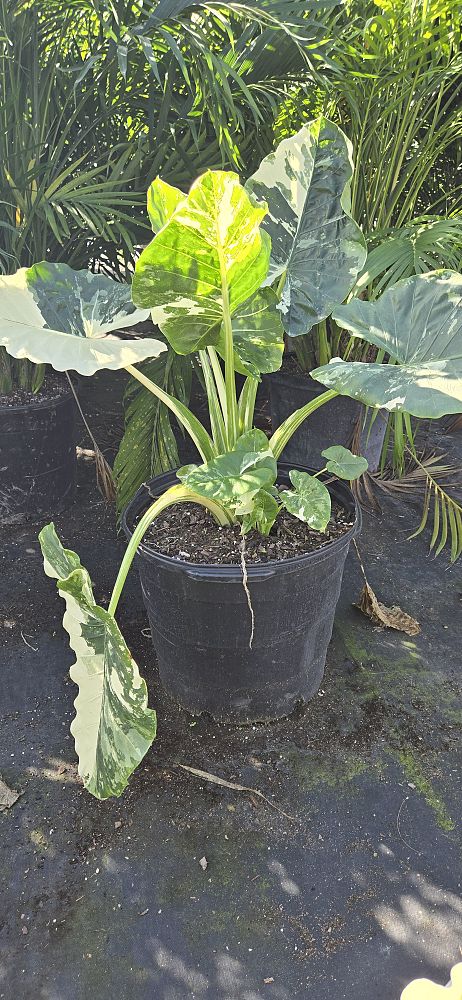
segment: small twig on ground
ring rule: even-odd
[[[28,642],[26,637],[22,631],[20,631],[21,636],[24,642],[32,651],[36,652],[38,651],[38,647],[33,646]]]
[[[245,561],[245,536],[243,536],[241,542],[240,547],[242,574],[242,581],[251,617],[251,632],[249,642],[249,649],[252,649],[255,625],[255,618],[248,586],[248,580],[247,569]]]
[[[411,850],[415,853],[420,854],[420,852],[406,841],[403,837],[401,833],[400,826],[400,818],[402,810],[405,804],[408,800],[410,796],[406,796],[403,800],[400,806],[397,816],[396,824],[398,835],[401,840],[406,847]]]
[[[291,816],[282,810],[282,808],[265,796],[262,792],[257,789],[231,782],[221,778],[208,772],[175,762],[175,765],[192,774],[198,777],[221,786],[235,791],[246,792],[261,799],[291,822],[297,822],[296,817]]]

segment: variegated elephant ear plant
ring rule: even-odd
[[[277,488],[277,462],[292,434],[313,411],[338,394],[351,395],[369,405],[434,416],[459,410],[462,397],[462,278],[448,271],[407,280],[393,290],[393,301],[384,297],[372,304],[354,302],[336,310],[339,323],[387,353],[393,365],[345,363],[338,360],[315,371],[313,376],[329,388],[289,417],[270,438],[253,426],[256,392],[261,374],[277,370],[282,360],[284,323],[313,309],[318,293],[332,309],[333,276],[348,259],[349,280],[339,280],[338,303],[344,298],[363,262],[363,240],[349,218],[344,179],[350,168],[350,151],[339,130],[329,126],[336,153],[331,177],[328,139],[313,156],[313,136],[319,135],[320,124],[309,126],[284,145],[283,174],[278,153],[245,189],[234,172],[210,171],[197,179],[186,196],[159,179],[149,189],[148,206],[155,237],[138,259],[132,289],[96,275],[75,273],[62,265],[42,264],[0,281],[0,343],[13,355],[90,375],[101,368],[125,368],[169,407],[194,441],[203,463],[178,470],[178,482],[150,505],[135,527],[122,562],[107,611],[96,605],[89,576],[76,554],[63,548],[51,523],[39,533],[47,573],[54,578],[67,606],[64,620],[77,661],[70,671],[79,688],[72,727],[81,775],[87,788],[99,798],[120,794],[154,738],[157,718],[148,706],[146,689],[114,618],[120,595],[137,548],[152,520],[169,505],[189,501],[204,505],[221,525],[240,524],[243,536],[252,528],[268,535],[282,507],[318,530],[325,531],[330,515],[330,495],[320,476],[295,470],[290,474],[292,489]],[[157,386],[135,367],[138,362],[161,353],[166,345],[156,339],[118,339],[112,332],[146,318],[149,309],[168,343],[180,354],[199,353],[208,400],[210,430],[206,429],[186,406]],[[368,463],[340,446],[325,450],[325,472],[350,481],[362,473]],[[324,157],[326,180],[319,217],[330,221],[316,228],[316,205],[310,206],[310,180]],[[240,395],[236,390],[235,371],[246,375]]]

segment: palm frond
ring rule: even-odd
[[[142,483],[157,475],[178,465],[179,461],[177,444],[171,424],[169,411],[156,397],[133,379],[128,384],[124,397],[125,417],[125,431],[114,463],[113,472],[117,495],[117,509],[119,516]],[[190,359],[177,355],[170,349],[157,358],[139,366],[146,376],[185,404],[189,403],[192,369]]]
[[[402,477],[398,478],[385,475],[372,477],[375,485],[380,489],[404,498],[408,495],[417,492],[423,496],[423,509],[421,521],[416,530],[408,537],[415,538],[428,527],[432,528],[429,548],[437,557],[447,545],[450,551],[450,562],[454,563],[462,553],[462,506],[458,498],[462,484],[456,480],[462,473],[462,469],[444,461],[445,455],[432,455],[420,458],[413,453],[410,466]]]
[[[405,226],[376,233],[368,243],[368,255],[365,269],[359,277],[353,293],[358,294],[368,286],[370,297],[377,297],[388,287],[397,281],[410,276],[439,268],[462,269],[462,215],[456,215],[452,217],[422,216],[413,220]]]

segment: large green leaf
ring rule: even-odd
[[[380,298],[372,302],[354,299],[346,306],[338,307],[334,313],[335,322],[355,335],[387,353],[397,364],[351,363],[336,359],[312,372],[312,376],[326,386],[374,407],[406,411],[414,416],[433,418],[462,411],[462,276],[453,271],[437,271],[410,277],[387,289]]]
[[[130,286],[113,280],[105,275],[73,270],[65,264],[43,262],[28,269],[22,268],[13,275],[0,277],[0,344],[15,358],[27,358],[36,363],[47,363],[59,371],[74,370],[83,375],[91,375],[103,368],[115,370],[151,357],[156,357],[166,349],[165,344],[150,338],[126,340],[108,335],[113,331],[145,321],[149,316],[148,311],[135,308],[131,299]]]
[[[270,245],[268,237],[260,231],[260,224],[267,208],[254,205],[234,172],[208,171],[194,183],[188,195],[141,255],[137,262],[132,288],[133,300],[139,307],[151,309],[153,319],[179,354],[187,354],[219,342],[221,322],[228,309],[231,315],[258,290],[268,272]]]
[[[252,298],[239,307],[232,318],[232,322],[235,362],[235,370],[242,374],[257,377],[261,374],[273,372],[281,368],[284,345],[284,333],[280,313],[277,307],[277,296],[271,288],[264,288]],[[224,331],[222,327],[217,347],[218,352],[224,357],[225,353]]]
[[[71,647],[78,658],[70,671],[71,678],[80,688],[75,702],[76,714],[71,726],[79,762],[79,772],[87,789],[100,799],[122,794],[130,776],[148,750],[156,735],[156,713],[147,707],[147,689],[112,615],[95,603],[89,575],[74,552],[64,549],[51,523],[42,529],[39,536],[46,574],[57,580],[57,586],[67,605],[63,623],[69,634]]]
[[[329,492],[324,484],[318,478],[297,470],[293,470],[288,473],[294,490],[281,490],[279,496],[284,506],[292,515],[306,523],[315,530],[324,532],[330,519],[331,509],[331,501]]]
[[[268,440],[263,431],[255,429],[240,436],[232,450],[201,466],[188,465],[177,471],[178,478],[189,488],[200,495],[217,500],[236,514],[247,514],[252,510],[254,496],[261,490],[271,489],[275,483],[277,472],[277,466],[273,455],[268,446]]]
[[[306,334],[311,328],[329,315],[335,305],[343,301],[352,287],[366,259],[366,245],[360,229],[351,218],[349,189],[353,168],[351,144],[337,126],[322,117],[301,128],[296,135],[282,141],[276,150],[264,159],[256,172],[247,183],[247,189],[268,204],[268,213],[262,225],[271,238],[271,259],[269,277],[271,281],[286,274],[282,292],[281,307],[285,330],[291,337]]]

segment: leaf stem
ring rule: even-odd
[[[328,390],[293,412],[277,429],[269,440],[269,446],[277,460],[295,432],[300,426],[314,411],[340,394],[335,390]]]
[[[217,452],[213,440],[201,423],[187,407],[173,396],[168,393],[132,365],[126,365],[125,370],[135,378],[146,388],[159,398],[174,414],[179,422],[183,425],[195,444],[202,458],[206,462],[217,456]]]
[[[145,533],[152,522],[163,510],[176,503],[187,502],[196,502],[207,508],[212,514],[220,525],[224,526],[230,523],[230,517],[223,507],[217,501],[200,496],[181,484],[173,486],[168,490],[150,506],[135,527],[122,560],[114,586],[107,612],[114,617],[124,584],[139,545]]]

